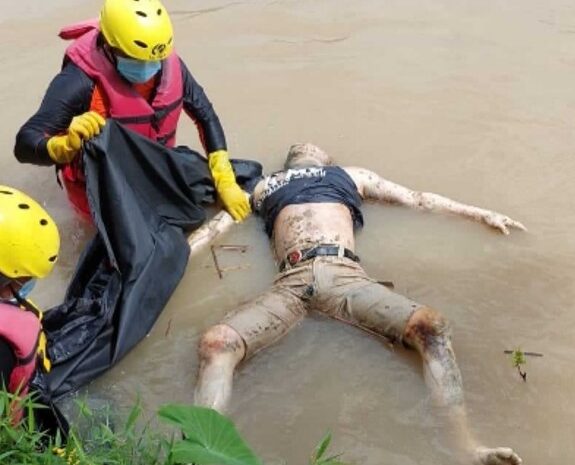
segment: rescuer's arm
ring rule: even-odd
[[[180,60],[181,64],[184,90],[184,96],[183,105],[186,112],[193,120],[197,126],[201,141],[208,156],[209,167],[220,198],[228,211],[236,221],[241,221],[247,217],[251,211],[247,196],[237,183],[228,154],[224,132],[218,117],[203,89],[192,76],[184,63]]]
[[[227,150],[226,141],[223,128],[217,115],[211,103],[200,84],[195,80],[182,60],[180,62],[182,71],[183,89],[183,106],[186,113],[194,122],[198,130],[202,144],[207,155],[208,154],[220,150]]]
[[[51,82],[46,92],[39,109],[21,128],[16,137],[14,152],[17,159],[23,163],[30,163],[38,165],[51,165],[55,164],[48,151],[48,140],[53,136],[66,134],[73,118],[89,111],[93,88],[93,82],[74,64],[69,63],[63,69]]]
[[[507,235],[510,233],[509,228],[513,228],[525,231],[526,229],[524,225],[500,213],[469,205],[464,204],[437,194],[415,191],[387,180],[372,171],[361,168],[345,168],[346,172],[352,177],[360,194],[364,199],[397,204],[420,210],[445,213],[450,213],[465,217],[485,224]]]

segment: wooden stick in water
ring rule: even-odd
[[[210,246],[212,257],[214,264],[215,267],[218,274],[219,279],[223,279],[223,272],[219,265],[218,259],[215,250],[214,245]]]
[[[523,354],[527,356],[542,357],[543,357],[543,355],[542,353],[532,352],[525,352],[524,350]],[[504,350],[504,353],[507,354],[512,354],[516,351],[510,350]]]

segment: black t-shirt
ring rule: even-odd
[[[363,227],[363,218],[361,210],[362,199],[353,180],[343,168],[336,166],[315,166],[288,170],[275,173],[265,179],[266,184],[260,200],[254,207],[258,214],[264,219],[266,232],[271,237],[275,220],[284,207],[294,204],[317,203],[339,203],[347,206],[350,211],[355,227]]]

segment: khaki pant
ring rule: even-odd
[[[406,325],[412,314],[422,305],[391,291],[368,276],[359,264],[349,259],[327,256],[302,262],[278,274],[271,289],[226,316],[223,322],[238,332],[246,343],[246,358],[270,345],[286,333],[311,310],[314,310],[350,321],[386,337],[392,342],[401,342]]]

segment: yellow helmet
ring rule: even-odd
[[[48,213],[34,200],[25,194],[15,189],[0,185],[0,274],[12,279],[23,277],[44,278],[52,269],[58,256],[60,244],[59,232],[55,223]]]
[[[173,46],[173,28],[168,14],[165,8],[159,0],[105,0],[100,16],[100,28],[109,45],[120,50],[128,56],[139,60],[150,61],[164,60],[171,53]]]

